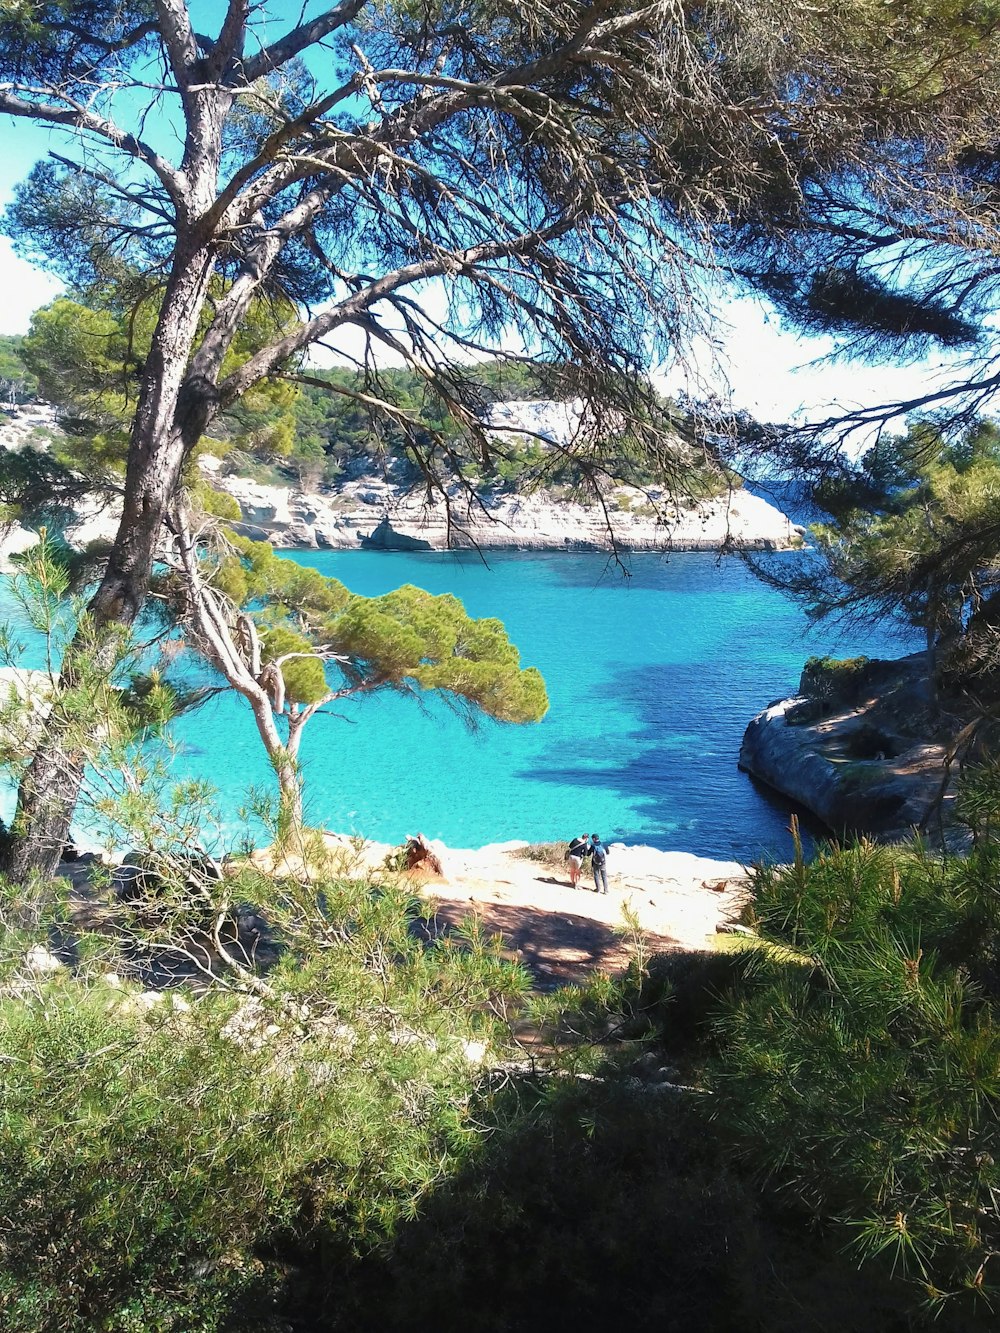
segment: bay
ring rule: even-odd
[[[787,857],[789,804],[766,793],[736,768],[741,736],[751,717],[770,702],[795,691],[804,659],[813,654],[894,656],[915,646],[905,631],[811,628],[801,609],[758,580],[738,558],[704,553],[632,556],[627,577],[603,556],[536,553],[471,554],[309,551],[285,554],[340,579],[356,592],[371,597],[406,583],[459,596],[472,615],[501,617],[526,664],[542,670],[552,706],[541,724],[519,727],[484,721],[471,730],[445,701],[430,695],[385,693],[347,701],[309,723],[302,747],[307,819],[314,825],[394,843],[417,830],[454,846],[472,847],[512,839],[565,840],[575,833],[597,831],[606,840],[743,860]],[[217,790],[217,814],[224,841],[237,841],[244,825],[239,813],[251,784],[270,789],[274,781],[245,704],[228,692],[173,723],[175,777],[207,779]]]
[[[770,702],[795,691],[804,659],[813,654],[893,656],[916,646],[897,631],[811,628],[801,609],[756,578],[740,559],[703,553],[634,556],[627,577],[603,556],[504,552],[484,561],[467,553],[301,552],[290,557],[341,579],[354,591],[372,597],[405,583],[459,596],[472,615],[502,618],[526,665],[538,666],[547,681],[551,710],[538,725],[518,727],[484,721],[473,731],[439,698],[388,694],[358,699],[308,724],[302,755],[310,823],[393,843],[418,830],[454,846],[478,846],[507,839],[556,840],[587,830],[608,839],[736,859],[788,856],[788,803],[769,796],[736,768],[741,736],[751,717]],[[246,708],[226,696],[176,725],[185,775],[206,777],[220,787],[221,819],[229,825],[248,782],[269,783],[270,775]]]

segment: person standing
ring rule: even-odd
[[[566,855],[566,859],[568,863],[571,887],[578,888],[580,880],[583,860],[588,851],[587,835],[579,835],[570,842]]]
[[[606,865],[607,861],[607,852],[598,834],[594,833],[591,837],[590,855],[595,884],[595,892],[607,894],[608,890],[608,885]]]

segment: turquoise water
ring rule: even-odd
[[[316,716],[306,730],[301,751],[309,822],[393,843],[418,830],[456,847],[511,839],[553,840],[596,829],[603,838],[736,859],[788,855],[788,805],[766,795],[735,767],[741,738],[749,719],[768,703],[795,690],[804,658],[818,653],[897,655],[910,645],[885,633],[809,628],[801,610],[755,578],[739,560],[702,553],[633,557],[627,582],[602,556],[510,553],[482,560],[458,554],[308,552],[290,557],[338,577],[359,594],[376,595],[407,582],[460,596],[471,614],[502,617],[525,663],[541,668],[552,706],[541,724],[519,728],[486,721],[473,731],[440,699],[386,694],[340,704],[337,716]],[[248,784],[273,782],[248,709],[235,696],[225,694],[175,724],[178,776],[207,778],[219,791],[219,821],[234,833]]]

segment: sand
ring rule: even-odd
[[[586,870],[578,889],[571,888],[567,867],[524,856],[525,842],[511,842],[474,849],[453,849],[434,842],[444,870],[442,877],[421,871],[406,872],[415,890],[433,903],[440,928],[451,928],[470,916],[478,917],[489,934],[502,934],[507,955],[524,962],[541,984],[575,980],[593,969],[614,970],[627,964],[629,955],[624,908],[630,909],[652,949],[708,950],[714,948],[720,926],[737,916],[747,894],[748,872],[740,863],[614,843],[608,849],[609,894],[597,894]],[[331,851],[342,851],[359,869],[379,867],[395,849],[378,843],[359,844],[344,837],[327,833],[325,840]]]
[[[455,930],[474,917],[489,937],[500,937],[503,955],[526,966],[539,990],[582,980],[596,970],[613,973],[626,967],[634,953],[634,936],[626,920],[626,910],[634,915],[649,952],[713,950],[720,938],[720,929],[737,917],[748,893],[748,871],[740,863],[612,843],[608,848],[609,893],[597,894],[586,870],[577,889],[571,886],[567,867],[558,857],[540,858],[523,842],[496,844],[477,849],[454,849],[430,843],[442,866],[442,875],[420,868],[410,871],[386,870],[397,859],[400,848],[324,832],[322,838],[331,861],[319,873],[372,877],[398,875],[432,907],[425,931],[429,939]],[[65,863],[59,871],[73,882],[75,912],[82,921],[92,908],[89,880],[94,867],[87,859]],[[302,855],[275,856],[273,849],[260,849],[251,858],[263,871],[304,877]]]

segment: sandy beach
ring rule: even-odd
[[[608,846],[609,894],[598,894],[586,869],[578,889],[571,886],[566,865],[524,854],[528,843],[514,841],[473,849],[455,849],[433,842],[444,873],[439,875],[421,870],[404,872],[416,891],[435,904],[435,920],[447,929],[474,915],[491,935],[502,934],[507,955],[524,962],[542,985],[576,980],[592,969],[614,970],[627,964],[629,953],[623,934],[626,908],[634,914],[652,949],[708,950],[714,947],[719,926],[736,917],[747,893],[748,872],[740,863],[617,843]],[[326,846],[359,871],[380,869],[397,849],[381,843],[359,843],[341,835],[324,834]],[[290,863],[285,868],[294,873],[297,865]]]

